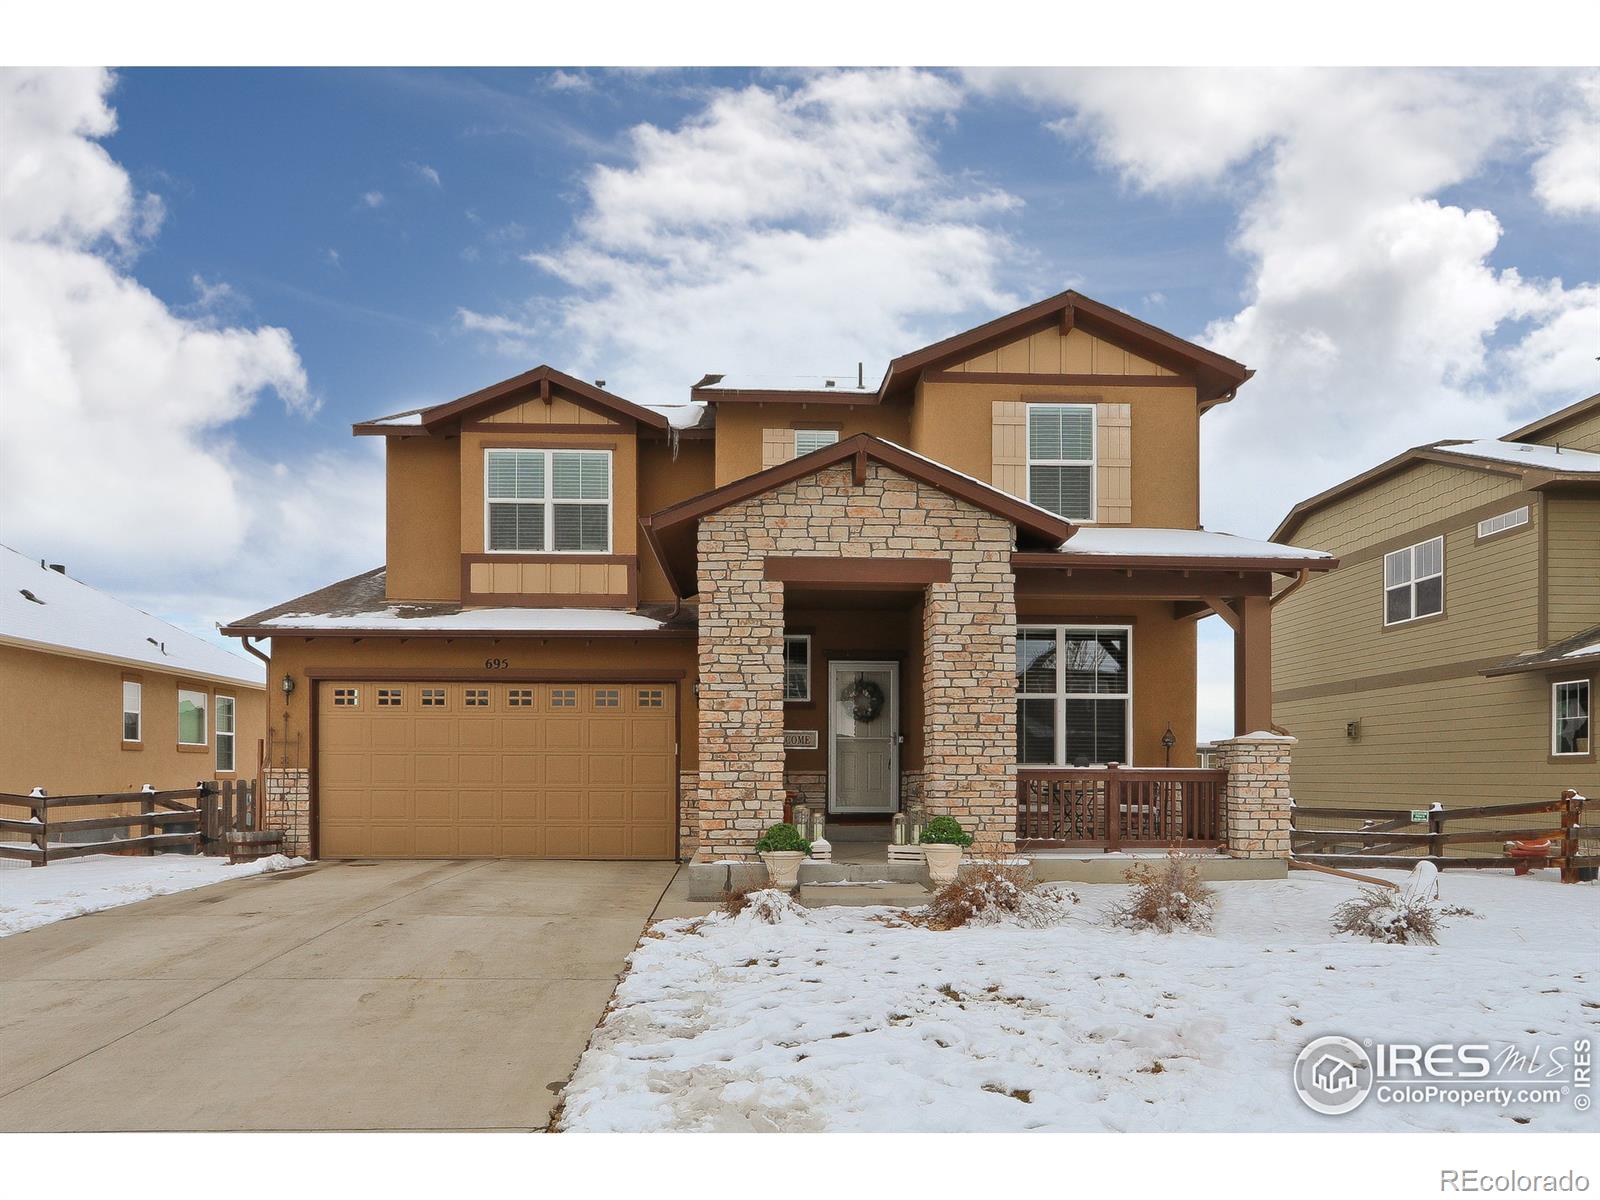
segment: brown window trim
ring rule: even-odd
[[[133,682],[140,686],[140,740],[130,740],[119,736],[121,751],[139,752],[144,749],[145,724],[144,719],[145,697],[145,680],[141,672],[122,671],[120,679],[121,683]],[[119,719],[124,715],[126,710],[120,707],[121,697],[119,693]]]
[[[1379,613],[1380,627],[1385,632],[1396,632],[1434,623],[1444,620],[1449,615],[1449,605],[1447,599],[1445,605],[1440,612],[1412,618],[1400,622],[1390,623],[1383,620],[1383,612]]]

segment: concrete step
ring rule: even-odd
[[[927,903],[929,893],[921,884],[886,881],[812,884],[801,883],[798,899],[801,904],[809,908],[828,906],[881,906],[904,907],[919,906]]]

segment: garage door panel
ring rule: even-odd
[[[520,857],[669,859],[676,856],[676,689],[604,684],[453,684],[352,682],[320,683],[316,795],[320,853],[326,857]],[[341,703],[334,703],[333,689],[342,689]]]

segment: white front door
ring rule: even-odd
[[[899,750],[898,663],[878,661],[832,661],[829,666],[829,813],[892,813],[898,811],[898,754]]]

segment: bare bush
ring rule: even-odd
[[[937,891],[915,923],[931,929],[946,930],[972,925],[1010,924],[1039,929],[1062,922],[1079,899],[1075,894],[1042,887],[1032,875],[1028,861],[1001,857],[978,857],[963,866],[956,880]]]
[[[1201,879],[1198,864],[1174,848],[1158,866],[1140,862],[1125,872],[1124,878],[1132,888],[1128,897],[1107,912],[1112,924],[1135,929],[1149,929],[1168,934],[1176,929],[1207,930],[1211,926],[1216,899],[1215,891]]]
[[[1436,945],[1440,926],[1437,906],[1430,901],[1377,887],[1363,887],[1360,895],[1339,905],[1331,915],[1334,932],[1351,934],[1386,944],[1417,944]]]
[[[788,893],[775,889],[761,888],[742,893],[739,897],[743,904],[733,899],[731,893],[724,901],[723,912],[729,912],[735,921],[774,925],[787,922],[805,922],[810,919],[807,910],[792,899]]]

